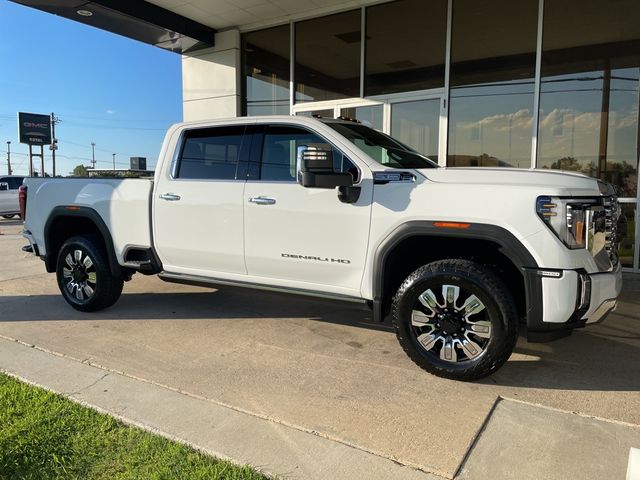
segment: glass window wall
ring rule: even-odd
[[[444,87],[446,47],[447,13],[447,0],[403,0],[371,7],[366,9],[366,32],[365,95],[369,96]]]
[[[448,164],[452,166],[486,166],[531,167],[531,156],[532,124],[534,104],[534,86],[538,7],[537,0],[453,0],[453,6],[450,87]]]
[[[290,72],[290,32],[289,25],[277,27],[248,33],[243,35],[242,44],[244,81],[243,104],[243,115],[258,115],[289,114],[290,110],[289,88]]]
[[[552,168],[577,171],[611,182],[617,186],[622,197],[635,197],[637,189],[638,149],[638,119],[640,68],[640,3],[636,0],[619,0],[614,4],[593,0],[545,0],[538,144],[538,165],[543,168]]]
[[[361,9],[299,22],[295,23],[295,97],[296,103],[329,100],[360,96],[361,18]]]

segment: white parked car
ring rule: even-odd
[[[610,185],[586,176],[547,170],[444,168],[387,135],[352,121],[277,116],[177,124],[170,128],[163,143],[154,179],[26,179],[25,236],[50,273],[55,271],[62,295],[74,309],[93,312],[113,305],[133,273],[158,274],[164,281],[208,286],[233,285],[283,291],[357,302],[371,309],[374,320],[381,321],[390,314],[400,344],[415,363],[435,375],[467,381],[487,376],[502,366],[514,349],[520,323],[525,323],[530,340],[550,340],[602,319],[614,308],[622,285],[621,267],[616,255],[617,202]]]
[[[22,184],[25,177],[21,176],[0,176],[0,216],[8,219],[12,218],[20,213],[19,207],[18,190]]]

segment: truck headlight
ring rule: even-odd
[[[591,208],[599,203],[597,199],[577,199],[545,196],[537,197],[536,208],[537,214],[566,246],[571,249],[581,249],[587,247],[589,224],[590,220]]]

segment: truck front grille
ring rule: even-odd
[[[617,197],[613,196],[608,197],[604,197],[603,201],[605,212],[605,248],[613,266],[617,265],[618,261],[617,249],[618,245],[618,222],[620,214],[620,209]]]

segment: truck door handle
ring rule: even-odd
[[[159,198],[168,201],[177,201],[181,199],[180,195],[179,195],[172,193],[165,193],[159,195]]]
[[[276,199],[262,196],[257,196],[259,197],[251,197],[249,198],[249,202],[254,203],[260,205],[272,205],[276,203]]]

